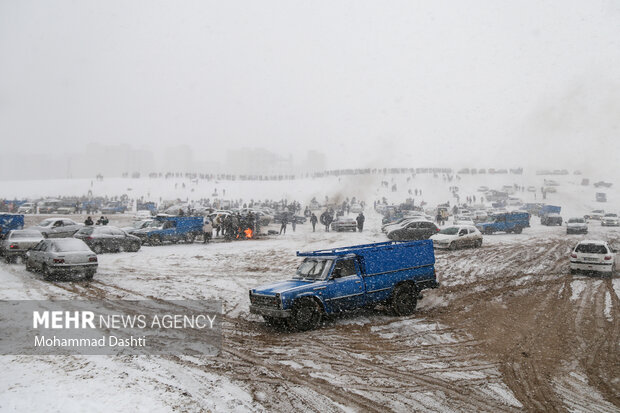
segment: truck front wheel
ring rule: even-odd
[[[417,295],[415,290],[416,289],[406,285],[402,285],[397,287],[393,293],[391,304],[392,309],[396,315],[401,316],[411,315],[415,311],[417,304]]]
[[[321,311],[317,302],[310,298],[304,298],[296,302],[293,308],[291,321],[294,328],[301,331],[306,331],[318,327],[321,320]]]

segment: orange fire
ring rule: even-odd
[[[247,239],[249,239],[253,238],[253,233],[252,229],[248,228],[247,228],[244,232]]]

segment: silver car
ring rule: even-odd
[[[0,255],[4,256],[9,263],[14,261],[18,256],[25,256],[26,252],[38,244],[43,238],[42,234],[38,231],[34,230],[12,230],[7,235],[0,243]]]
[[[86,279],[92,279],[98,267],[97,255],[81,240],[73,238],[64,238],[62,239],[45,239],[40,242],[26,254],[26,269],[30,271],[41,271],[46,278],[53,278],[58,275],[73,273],[83,273]]]
[[[39,225],[31,227],[28,229],[40,231],[45,238],[57,238],[72,237],[78,230],[82,228],[83,224],[79,224],[72,220],[67,218],[48,218],[39,223]]]

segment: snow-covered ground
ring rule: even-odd
[[[17,264],[0,263],[0,299],[130,299],[154,297],[165,299],[221,299],[224,304],[224,346],[218,357],[1,356],[0,403],[1,411],[104,411],[124,409],[143,411],[386,411],[518,411],[523,410],[620,411],[620,280],[569,275],[568,254],[576,242],[587,237],[618,241],[620,229],[591,224],[589,235],[566,235],[564,227],[541,227],[536,220],[521,234],[485,235],[483,248],[437,252],[437,273],[442,288],[426,292],[415,316],[395,317],[380,309],[328,320],[319,329],[305,333],[292,333],[267,327],[260,318],[249,314],[247,292],[250,287],[287,278],[298,264],[295,251],[383,241],[379,216],[368,210],[366,228],[363,233],[312,232],[308,224],[299,225],[296,232],[247,241],[144,247],[137,253],[100,254],[98,272],[93,282],[48,282]],[[453,201],[447,187],[458,184],[462,196],[473,195],[480,184],[495,188],[508,184],[541,186],[543,176],[465,176],[458,182],[419,175],[407,182],[406,175],[380,175],[260,183],[238,182],[200,183],[174,186],[175,181],[112,179],[92,183],[94,195],[119,195],[131,187],[133,195],[149,195],[154,199],[209,197],[214,188],[226,189],[226,198],[301,200],[356,196],[369,202],[384,196],[393,202],[409,197],[407,189],[421,189],[426,203]],[[556,194],[548,194],[547,202],[563,206],[563,216],[580,215],[599,206],[617,212],[619,196],[615,188],[608,189],[608,204],[594,203],[595,188],[579,186],[581,176],[551,177],[561,183]],[[85,194],[91,181],[4,182],[0,196],[30,197]],[[380,187],[381,179],[398,185],[397,193]],[[523,192],[524,201],[534,201],[533,194]]]

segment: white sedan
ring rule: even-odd
[[[483,237],[480,231],[472,225],[454,225],[456,226],[451,226],[442,230],[429,238],[433,241],[433,246],[436,248],[446,248],[452,250],[464,247],[480,247],[482,244]]]
[[[616,255],[617,251],[609,246],[607,242],[598,240],[585,240],[578,243],[570,255],[570,269],[572,274],[579,272],[593,272],[607,274],[611,276],[614,274],[616,262]]]
[[[39,242],[36,246],[26,253],[26,269],[31,271],[36,270],[41,271],[46,278],[52,278],[56,275],[79,272],[83,273],[86,279],[92,279],[98,267],[97,255],[88,247],[84,241],[74,238],[61,238],[59,239],[45,239]]]

